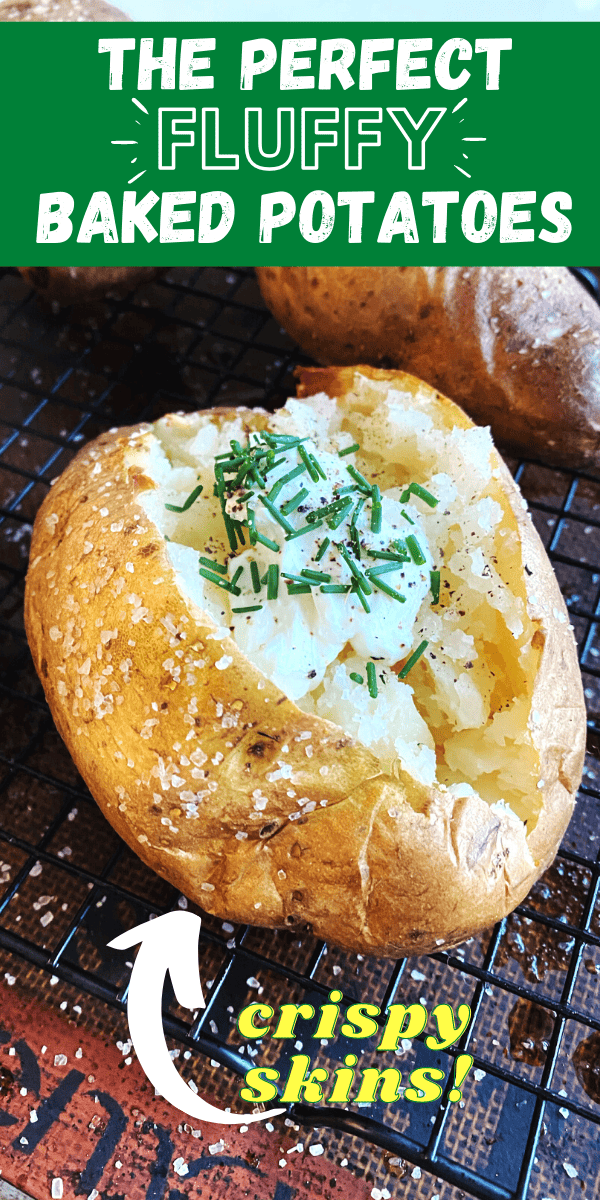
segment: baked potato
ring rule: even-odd
[[[453,398],[480,424],[490,424],[495,439],[507,450],[565,468],[600,470],[600,307],[567,268],[451,267],[260,267],[257,272],[263,295],[276,318],[309,354],[323,364],[369,363],[376,366],[399,367],[414,373]]]
[[[90,301],[111,292],[123,295],[132,290],[140,284],[151,280],[158,274],[158,268],[145,266],[131,267],[77,267],[43,266],[18,268],[21,274],[43,298],[61,305]]]
[[[24,604],[29,644],[56,723],[85,781],[112,825],[145,862],[209,912],[230,920],[275,927],[308,924],[317,935],[357,952],[397,956],[451,946],[488,927],[518,904],[555,855],[572,811],[584,754],[585,712],[574,639],[559,587],[517,487],[484,430],[430,386],[405,373],[362,368],[300,370],[299,395],[279,411],[216,409],[109,432],[81,450],[51,489],[36,518]]]
[[[4,0],[0,5],[0,21],[44,21],[48,22],[67,21],[131,21],[130,17],[104,0]]]
[[[22,275],[44,298],[62,305],[91,300],[112,291],[123,293],[131,290],[146,279],[152,279],[156,273],[156,269],[151,267],[85,267],[44,266],[19,268]],[[130,17],[104,0],[5,0],[0,5],[0,21],[36,21],[53,22],[76,21],[131,21]]]

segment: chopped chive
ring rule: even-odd
[[[210,569],[225,575],[227,574],[227,566],[210,559],[199,556],[199,563]]]
[[[309,584],[304,584],[288,583],[287,586],[288,595],[294,595],[307,594],[311,593],[311,588]]]
[[[328,594],[347,594],[350,590],[350,585],[344,584],[323,584],[320,589],[321,593]]]
[[[377,576],[370,576],[371,580],[375,587],[400,603],[406,603],[406,597],[387,584]]]
[[[255,530],[254,532],[257,541],[268,548],[275,552],[280,552],[280,546],[275,542],[259,532]]]
[[[288,572],[282,572],[282,578],[291,581],[299,583],[305,583],[307,579],[299,575],[292,574]]]
[[[407,545],[404,539],[399,538],[391,542],[391,544],[397,554],[404,557],[406,561],[409,557]],[[385,552],[381,552],[382,555]]]
[[[278,480],[275,486],[279,484],[286,484],[296,478],[300,475],[305,473],[307,469],[305,463],[301,463]]]
[[[246,502],[250,498],[254,497],[255,493],[253,491],[249,491],[245,493],[240,497],[240,503]]]
[[[278,479],[268,493],[268,498],[274,502],[283,488],[284,484],[283,479]]]
[[[374,485],[372,496],[371,527],[371,531],[378,534],[381,530],[382,518],[382,513],[381,494],[378,486]]]
[[[364,682],[363,676],[356,672],[351,672],[349,676],[350,679],[358,684],[363,684]]]
[[[419,544],[415,536],[411,534],[406,537],[407,546],[412,559],[415,565],[423,565],[426,561]]]
[[[190,494],[181,506],[166,503],[165,508],[170,511],[178,513],[182,513],[188,510],[198,497],[203,490],[203,485],[199,484]]]
[[[253,465],[250,472],[254,478],[258,486],[263,489],[266,489],[267,486],[266,481],[260,472],[257,466]]]
[[[354,509],[351,520],[351,527],[354,528],[361,513],[364,506],[365,500],[364,496],[358,500],[358,501]]]
[[[232,481],[228,481],[226,486],[228,491],[231,492],[235,491],[243,482],[251,470],[251,465],[249,462],[245,462],[236,476]]]
[[[310,523],[323,519],[330,515],[338,512],[340,508],[345,507],[348,503],[347,499],[340,498],[335,500],[328,504],[323,506],[316,510],[307,514],[307,522]]]
[[[410,525],[414,526],[415,522],[410,517],[404,509],[402,509],[401,512],[402,515]]]
[[[261,495],[260,500],[280,526],[288,533],[294,533],[294,528],[273,502],[265,495]]]
[[[356,527],[357,521],[363,509],[365,501],[365,497],[361,497],[358,501],[353,512],[350,523],[350,537],[356,558],[360,561],[361,557],[360,540]]]
[[[371,594],[372,590],[367,579],[361,570],[351,557],[343,544],[338,544],[338,549],[356,580],[361,590],[367,594]]]
[[[243,565],[240,565],[235,572],[231,580],[232,585],[236,585],[239,579],[242,574],[244,569]]]
[[[268,463],[268,464],[264,469],[265,476],[266,475],[276,468],[281,465],[286,461],[285,457],[281,458]]]
[[[354,581],[354,584],[351,589],[352,593],[357,596],[365,612],[370,613],[371,610],[366,598],[358,585],[357,581]]]
[[[428,640],[423,640],[407,661],[402,669],[398,674],[398,679],[404,679],[409,672],[424,652],[428,645]]]
[[[351,476],[361,488],[365,489],[370,495],[372,491],[372,487],[361,473],[356,468],[349,464],[346,469]]]
[[[275,482],[268,494],[269,499],[275,502],[275,500],[284,486],[300,475],[306,472],[306,467],[303,463],[296,468],[285,475]]]
[[[329,583],[332,577],[328,574],[310,570],[311,569],[301,569],[301,577],[318,582]]]
[[[279,566],[276,564],[271,564],[268,569],[267,582],[267,600],[274,600],[278,598],[279,576]]]
[[[357,489],[357,484],[353,484],[338,488],[337,489],[336,496],[341,496],[345,494],[355,493]]]
[[[348,455],[360,449],[359,443],[354,443],[349,446],[338,452],[338,457],[343,457]]]
[[[287,516],[296,510],[302,502],[309,494],[308,490],[306,488],[302,488],[296,495],[281,506],[281,512]]]
[[[285,540],[288,541],[292,540],[297,537],[302,536],[309,532],[312,532],[322,524],[321,519],[311,524],[308,524],[298,529],[287,535]]]
[[[321,479],[325,481],[327,480],[327,476],[321,465],[316,458],[314,454],[310,453],[309,458]]]
[[[373,662],[369,661],[366,666],[367,672],[367,680],[369,695],[373,698],[377,698],[378,692],[375,666]]]
[[[235,533],[241,545],[244,546],[245,544],[245,537],[243,529],[241,523],[237,520],[231,522]]]
[[[308,453],[305,449],[304,446],[299,444],[298,447],[298,452],[313,482],[318,482],[320,477],[316,466],[311,459]]]
[[[255,593],[260,592],[261,588],[258,566],[255,560],[250,560],[250,570],[253,589]]]
[[[439,603],[440,591],[440,570],[432,570],[430,573],[430,584],[432,595],[432,603],[436,605]]]
[[[328,548],[330,544],[330,539],[326,537],[321,544],[317,553],[315,557],[315,561],[318,562],[322,559]]]
[[[251,545],[255,546],[258,536],[255,527],[255,515],[254,510],[247,506],[247,520]]]
[[[221,469],[230,472],[235,470],[242,465],[248,463],[248,458],[246,454],[242,454],[234,457],[230,457],[227,461],[220,462]]]
[[[336,530],[348,515],[353,503],[352,498],[348,497],[345,505],[337,510],[328,520],[328,527],[332,530]]]
[[[400,551],[398,553],[380,550],[371,550],[370,548],[367,552],[370,557],[383,560],[397,562],[399,565],[411,560],[408,553],[404,554]],[[391,543],[394,545],[397,543]]]
[[[293,435],[275,434],[271,433],[268,436],[272,443],[279,444],[283,447],[292,448],[299,446],[303,442],[309,440],[308,436],[302,439],[301,439]]]
[[[262,605],[256,605],[252,606],[242,607],[236,608],[232,608],[232,612],[241,614],[254,612],[261,611],[263,607]]]
[[[228,514],[223,510],[223,514],[226,531],[230,547],[233,551],[237,551],[237,536],[235,527]]]
[[[235,595],[241,595],[241,589],[222,577],[211,573],[203,568],[199,568],[199,574],[211,582]]]
[[[384,563],[380,566],[367,568],[364,572],[369,579],[373,576],[377,576],[398,570],[405,564],[400,562]]]
[[[417,483],[411,482],[400,496],[400,503],[406,503],[409,499],[411,494],[414,494],[426,503],[431,507],[436,507],[439,502],[427,489]]]

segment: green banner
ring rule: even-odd
[[[2,24],[2,154],[6,174],[1,196],[0,258],[4,263],[154,265],[236,262],[240,264],[544,264],[600,261],[597,210],[600,29],[593,23],[191,23]]]

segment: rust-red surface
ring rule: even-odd
[[[372,1187],[323,1155],[314,1156],[307,1150],[290,1149],[303,1142],[303,1135],[276,1118],[272,1132],[260,1122],[243,1132],[223,1126],[203,1125],[192,1133],[183,1116],[155,1094],[135,1058],[128,1064],[118,1047],[26,995],[3,980],[0,984],[0,1164],[2,1178],[37,1200],[45,1200],[52,1195],[52,1180],[61,1179],[64,1198],[92,1195],[92,1200],[183,1200],[193,1196],[208,1200],[318,1200],[368,1200]],[[319,1141],[318,1133],[312,1136],[313,1145]]]

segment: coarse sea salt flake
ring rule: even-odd
[[[222,671],[228,668],[232,664],[233,660],[232,656],[227,655],[223,655],[221,658],[215,661],[215,665],[216,669]]]

